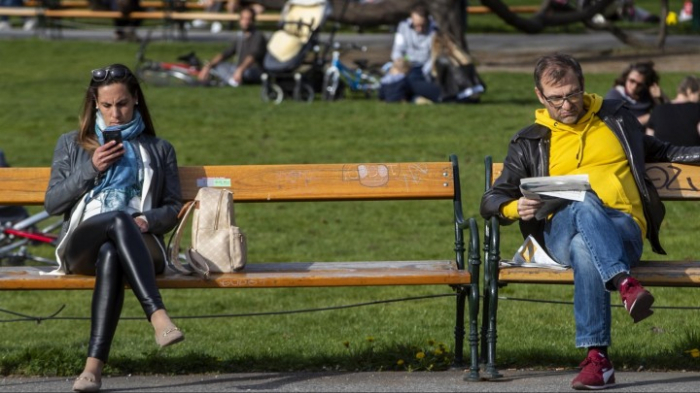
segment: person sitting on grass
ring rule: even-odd
[[[662,104],[656,107],[651,114],[646,130],[647,134],[676,145],[685,146],[700,146],[700,79],[692,75],[684,78],[678,85],[676,97],[669,103]]]
[[[410,67],[406,77],[406,83],[408,99],[412,101],[420,101],[439,102],[441,94],[440,88],[432,79],[431,73],[432,65],[430,61],[433,38],[438,29],[435,23],[430,16],[427,7],[418,2],[411,10],[410,17],[398,24],[391,53],[392,62],[402,59],[409,63]]]
[[[638,62],[630,64],[614,82],[613,86],[607,93],[604,98],[607,99],[618,99],[623,100],[642,125],[646,125],[651,112],[655,106],[669,101],[659,86],[660,77],[654,68],[654,63],[650,61],[646,62]]]
[[[234,44],[226,50],[218,54],[201,69],[199,76],[199,81],[207,81],[212,73],[233,87],[243,84],[260,84],[263,71],[262,63],[267,49],[267,41],[263,33],[257,30],[255,23],[256,12],[251,8],[247,7],[241,10],[239,22],[240,30],[236,36]],[[225,61],[237,54],[239,60],[235,64]]]

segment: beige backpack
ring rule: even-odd
[[[180,213],[180,221],[169,242],[170,266],[179,273],[187,274],[196,273],[205,279],[210,277],[210,273],[229,273],[242,270],[245,266],[247,259],[247,248],[246,237],[235,224],[233,193],[229,190],[207,187],[201,187],[193,201],[187,203]],[[184,251],[185,258],[189,266],[189,270],[180,263],[180,242],[184,226],[193,210],[192,219],[192,237],[191,246]]]

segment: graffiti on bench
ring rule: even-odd
[[[661,164],[647,164],[646,169],[646,173],[659,193],[663,197],[685,197],[694,196],[700,198],[700,189],[695,183],[700,184],[700,167],[677,165],[667,163]]]

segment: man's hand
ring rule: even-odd
[[[530,220],[534,218],[537,211],[542,205],[542,201],[540,200],[529,199],[522,196],[518,201],[517,206],[518,213],[521,219],[526,221]]]

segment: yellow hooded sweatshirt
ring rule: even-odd
[[[584,107],[588,110],[577,123],[569,125],[553,120],[545,108],[538,109],[535,113],[536,118],[535,122],[552,130],[551,137],[549,171],[550,176],[564,175],[588,174],[591,187],[606,206],[631,215],[642,231],[642,236],[646,236],[646,222],[643,212],[641,200],[625,153],[617,137],[596,114],[602,105],[602,97],[595,94],[584,94]],[[502,206],[502,213],[507,217],[513,219],[519,218],[517,211],[517,200]]]

